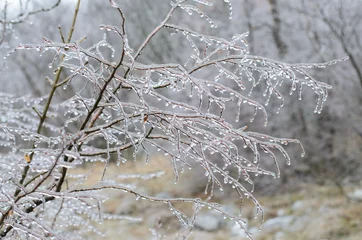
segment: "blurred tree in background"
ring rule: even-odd
[[[80,239],[88,232],[94,231],[101,234],[91,221],[100,222],[111,219],[139,222],[137,217],[104,213],[102,203],[108,196],[107,189],[121,190],[135,195],[139,198],[167,204],[180,223],[179,235],[188,238],[200,209],[205,207],[221,213],[247,231],[241,213],[231,214],[213,200],[223,192],[236,193],[236,198],[251,199],[263,216],[261,206],[253,195],[254,187],[267,194],[299,188],[301,182],[334,183],[343,190],[344,185],[360,180],[362,95],[361,54],[361,5],[356,1],[259,0],[221,1],[194,0],[178,1],[160,0],[106,1],[83,2],[77,1],[18,1],[2,2],[0,51],[5,56],[1,66],[0,116],[1,199],[1,236],[5,238]],[[128,184],[127,180],[137,179],[148,180],[162,176],[165,172],[124,174],[121,169],[131,160],[149,162],[149,157],[159,152],[168,156],[177,182],[189,170],[192,181],[183,181],[188,198],[169,196],[151,196],[138,186]],[[97,183],[88,184],[95,167],[102,167],[101,178]],[[119,167],[118,180],[109,176],[110,164]],[[326,70],[320,69],[339,61],[340,56],[348,56],[350,60],[336,65]],[[191,211],[185,212],[178,207],[179,202],[190,204]],[[301,141],[308,154],[301,160],[301,151],[297,138]],[[73,174],[72,170],[85,167],[87,173]],[[206,192],[201,198],[194,196],[200,192]],[[291,167],[284,167],[295,160]],[[277,160],[286,158],[286,163]]]

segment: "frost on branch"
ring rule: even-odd
[[[283,108],[285,97],[280,88],[287,85],[290,95],[296,92],[302,98],[303,88],[310,88],[318,95],[315,112],[320,113],[327,98],[330,86],[315,79],[306,72],[307,68],[323,68],[341,60],[319,64],[289,64],[258,56],[250,55],[248,51],[247,33],[235,34],[230,40],[203,34],[169,22],[176,10],[183,10],[190,14],[196,13],[209,22],[211,27],[217,27],[198,5],[212,6],[211,1],[197,0],[172,2],[170,11],[165,18],[147,37],[137,49],[132,49],[125,27],[127,23],[122,10],[114,1],[110,1],[112,7],[120,13],[121,22],[119,26],[102,25],[100,31],[105,33],[99,42],[88,48],[82,47],[84,39],[72,42],[58,42],[45,38],[43,44],[22,44],[13,51],[24,50],[49,51],[55,54],[49,67],[54,69],[55,77],[47,80],[54,91],[66,90],[69,85],[75,86],[77,90],[75,95],[62,102],[51,101],[51,96],[38,99],[18,98],[2,94],[0,133],[0,144],[3,149],[0,164],[1,171],[6,172],[0,179],[1,236],[9,239],[13,236],[28,237],[36,239],[79,239],[89,231],[104,235],[93,226],[92,221],[116,220],[141,221],[138,217],[105,214],[101,207],[109,195],[103,193],[112,190],[134,194],[136,200],[140,199],[167,204],[183,228],[182,234],[187,236],[191,231],[198,212],[205,207],[218,212],[239,224],[251,239],[241,215],[231,215],[222,210],[222,206],[211,201],[215,191],[222,191],[227,187],[233,188],[240,198],[252,200],[263,218],[262,208],[253,194],[253,177],[260,175],[269,175],[275,178],[280,176],[277,156],[282,155],[289,166],[291,160],[285,148],[288,143],[295,143],[301,146],[299,140],[274,137],[246,130],[247,126],[240,127],[235,124],[245,117],[241,111],[243,106],[253,111],[250,122],[260,115],[267,127],[268,120],[266,107],[272,97],[277,99]],[[159,151],[169,157],[172,164],[176,183],[183,172],[197,165],[203,169],[207,181],[204,199],[186,198],[162,198],[146,195],[140,192],[135,184],[127,184],[121,180],[141,179],[145,181],[162,176],[163,172],[145,174],[124,174],[115,179],[107,179],[107,172],[110,162],[115,160],[117,165],[128,162],[123,153],[131,149],[135,161],[138,156],[144,155],[148,164],[150,155]],[[142,52],[161,29],[186,39],[192,52],[183,63],[148,64],[142,61]],[[99,162],[104,166],[100,182],[89,186],[86,181],[92,173],[74,175],[67,172],[89,163],[97,167]],[[179,201],[193,205],[193,213],[190,217],[175,206]],[[253,100],[252,92],[258,87],[264,90],[264,102]],[[113,46],[107,42],[107,34],[114,34],[119,37],[119,42]],[[232,121],[228,120],[224,113],[236,108]],[[263,167],[263,162],[273,162],[274,168],[270,169]],[[65,79],[59,79],[61,70],[68,74]],[[232,11],[230,1],[225,1],[229,6],[231,17]],[[301,147],[301,156],[305,154]]]
[[[42,12],[46,12],[50,11],[55,8],[60,4],[61,0],[57,0],[47,1],[47,4],[44,4],[44,2],[40,3],[35,0],[15,0],[9,1],[5,0],[0,2],[0,23],[1,27],[0,40],[0,48],[4,47],[8,48],[8,42],[7,36],[14,32],[13,25],[25,22],[31,16]],[[30,26],[32,23],[30,20],[29,22]]]

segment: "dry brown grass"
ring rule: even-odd
[[[296,221],[304,221],[297,231],[280,230],[284,233],[275,236],[276,232],[258,232],[255,240],[362,240],[362,203],[348,201],[336,187],[307,185],[302,190],[298,192],[270,197],[262,197],[258,199],[265,208],[265,219],[270,219],[278,216],[278,210],[283,209],[285,215],[291,215],[296,216]],[[114,196],[105,203],[105,210],[112,213],[123,214],[128,214],[138,217],[145,216],[142,224],[136,224],[123,221],[107,221],[98,227],[109,235],[108,239],[149,239],[150,234],[149,228],[154,227],[157,221],[162,222],[168,235],[164,240],[175,239],[179,226],[177,220],[170,212],[165,204],[156,204],[141,200],[135,202],[135,197],[128,194],[112,192]],[[173,184],[175,179],[170,160],[164,157],[153,157],[146,166],[143,161],[131,161],[119,166],[112,165],[108,168],[106,178],[117,178],[119,174],[149,173],[161,171],[165,171],[164,175],[159,178],[150,180],[123,181],[123,183],[135,183],[143,189],[147,194],[152,195],[166,192],[173,196],[196,195],[189,192],[194,183],[189,181],[192,176],[187,170],[181,177],[177,185]],[[216,240],[231,239],[235,240],[241,238],[231,236],[228,228],[224,227],[217,232],[206,232],[196,229],[189,239],[205,239]],[[254,220],[254,204],[245,201],[243,215],[250,220],[249,227],[260,227],[260,220]],[[85,184],[96,184],[100,180],[104,165],[98,163],[92,171],[91,175]],[[227,195],[221,195],[217,198],[224,203],[238,205],[238,199],[234,199]],[[174,205],[187,213],[191,213],[193,205],[181,204]],[[291,206],[298,200],[303,202],[303,208],[292,210]],[[84,172],[90,168],[72,170],[73,173]],[[88,239],[103,239],[94,235],[90,235]]]

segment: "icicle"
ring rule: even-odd
[[[237,112],[235,122],[239,122],[240,117],[241,105],[242,101],[240,98],[237,103]]]

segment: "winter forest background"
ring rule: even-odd
[[[207,17],[201,17],[195,12],[191,15],[186,11],[176,12],[170,23],[207,35],[230,40],[236,34],[248,33],[247,40],[250,54],[289,63],[323,63],[346,57],[349,59],[327,67],[306,69],[309,75],[332,86],[322,110],[318,108],[318,97],[313,90],[305,86],[301,101],[297,90],[290,95],[291,85],[282,85],[278,90],[286,97],[282,108],[279,98],[272,96],[266,105],[265,86],[256,86],[251,96],[255,101],[265,104],[268,115],[268,126],[264,127],[264,119],[259,112],[251,123],[255,109],[242,106],[238,111],[236,105],[225,108],[224,117],[239,128],[276,137],[301,140],[306,153],[302,158],[299,144],[290,143],[285,147],[291,159],[291,165],[286,164],[281,153],[275,153],[281,173],[278,179],[267,175],[251,176],[255,190],[253,194],[264,209],[264,227],[259,231],[261,220],[252,201],[245,201],[243,208],[244,225],[255,239],[358,239],[362,236],[360,212],[362,208],[362,165],[362,14],[362,0],[232,0],[232,16],[231,20],[229,1],[201,1],[189,1],[206,13],[218,28],[211,27]],[[0,71],[0,124],[22,124],[21,111],[9,111],[8,106],[17,109],[27,108],[30,116],[38,116],[37,112],[32,110],[32,104],[43,106],[42,100],[26,100],[47,98],[51,87],[46,77],[53,78],[58,60],[52,63],[54,55],[52,51],[35,51],[35,45],[31,45],[31,50],[18,50],[10,55],[6,53],[22,44],[44,44],[43,37],[61,43],[60,28],[66,38],[72,22],[77,0],[48,1],[2,0],[0,4],[1,16],[0,51],[2,55]],[[223,219],[222,214],[201,210],[196,219],[192,219],[198,205],[185,207],[186,202],[172,207],[137,201],[130,194],[116,193],[116,199],[112,198],[104,203],[102,210],[109,218],[103,217],[104,225],[92,228],[98,221],[95,215],[89,215],[87,227],[79,232],[90,239],[101,239],[102,234],[107,234],[106,239],[114,239],[121,234],[129,237],[123,239],[173,239],[177,236],[193,239],[247,239],[247,234],[233,221]],[[74,170],[69,185],[84,173],[87,177],[81,184],[95,184],[107,178],[119,181],[128,186],[135,185],[145,194],[172,199],[186,196],[194,199],[205,198],[204,192],[207,181],[204,168],[192,165],[192,170],[181,171],[175,184],[174,166],[162,149],[175,147],[161,144],[161,152],[151,148],[149,155],[141,151],[136,154],[130,149],[124,151],[121,158],[109,158],[107,173],[104,169],[104,162],[94,163],[90,160],[69,168]],[[121,27],[120,13],[107,1],[81,1],[71,43],[77,41],[86,49],[105,38],[111,46],[119,46],[119,36],[101,25]],[[117,0],[124,14],[129,47],[137,49],[157,25],[165,18],[171,7],[169,0]],[[172,27],[159,31],[151,40],[138,59],[142,64],[186,63],[195,48],[203,49],[199,45],[191,46],[188,37],[176,32]],[[31,151],[22,150],[10,156],[5,135],[0,135],[0,171],[4,173],[14,166],[31,155]],[[226,186],[223,193],[215,190],[214,196],[226,212],[239,210],[238,196],[232,186]],[[61,103],[76,96],[85,85],[73,79],[54,92],[54,102]],[[33,219],[28,223],[20,216],[11,220],[18,232],[11,236],[24,240],[26,235],[26,225],[30,230],[37,218],[45,221],[46,217],[39,213],[28,217]],[[65,229],[79,230],[76,223],[80,218],[69,220],[74,222],[60,223],[68,219],[54,210],[48,228],[53,229],[56,216],[63,230],[53,230],[58,233]],[[174,101],[197,106],[199,100],[181,93],[175,95],[169,88],[161,92],[165,96],[172,96]],[[133,102],[140,97],[132,91],[126,91],[118,98],[123,102]],[[193,227],[192,234],[180,227],[178,221],[185,221],[185,214],[190,217]],[[49,121],[50,125],[58,126],[72,116],[73,112]],[[198,78],[214,78],[214,71],[201,71]],[[173,109],[163,102],[149,100],[158,108]],[[100,149],[108,149],[100,139],[95,139],[93,145]],[[69,124],[68,131],[78,129],[81,122],[74,121]],[[60,75],[60,79],[66,79],[70,73],[64,70]],[[113,50],[103,52],[106,58],[112,58]],[[6,201],[1,197],[2,215],[5,211]],[[268,161],[264,167],[273,169],[274,161]],[[40,225],[34,228],[34,235],[28,235],[35,239]],[[98,89],[89,87],[87,94],[91,95]],[[222,161],[217,157],[210,155],[214,162]],[[235,115],[239,110],[239,120],[235,123]],[[211,105],[211,111],[218,111],[218,107]],[[29,16],[27,11],[40,11]],[[141,115],[145,123],[149,115]],[[212,6],[202,5],[206,2],[213,2]],[[5,185],[5,173],[0,182]],[[88,213],[73,213],[82,217]],[[17,182],[13,187],[22,189]],[[70,59],[69,64],[79,64]],[[7,227],[0,224],[2,232]],[[46,198],[35,195],[34,199]],[[112,195],[107,190],[103,195]],[[101,47],[108,47],[105,41]],[[115,48],[116,55],[121,50]]]

